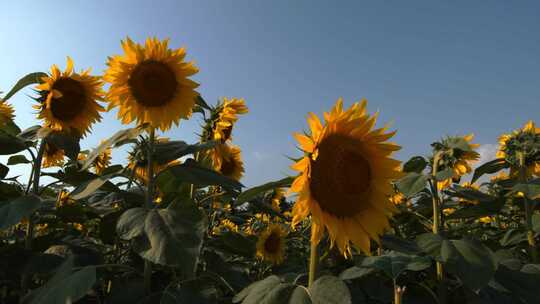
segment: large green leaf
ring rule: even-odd
[[[287,177],[280,180],[266,183],[246,190],[241,193],[234,202],[235,205],[239,205],[243,203],[253,199],[259,195],[266,192],[277,188],[286,187],[290,187],[295,178],[296,177]]]
[[[498,263],[492,251],[478,241],[464,239],[462,240],[443,240],[441,247],[441,258],[446,267],[447,271],[455,275],[467,286],[473,290],[477,290],[487,285],[494,275],[498,267]]]
[[[415,156],[411,158],[403,165],[403,172],[408,172],[406,173],[413,172],[420,173],[425,169],[428,164],[428,163],[424,157],[420,156]]]
[[[253,257],[255,253],[256,242],[256,238],[250,237],[239,233],[231,232],[224,232],[216,238],[218,245],[229,252],[230,252],[248,257]]]
[[[450,190],[446,190],[445,193],[452,197],[462,198],[471,201],[475,201],[491,203],[499,199],[494,196],[485,193],[479,190],[469,187],[463,187],[458,185],[454,185]]]
[[[155,144],[154,151],[153,159],[159,163],[164,164],[182,157],[189,154],[192,154],[210,149],[216,146],[218,143],[214,141],[205,142],[205,143],[192,144],[190,145],[183,141],[168,141],[170,142],[157,143]]]
[[[8,155],[17,153],[26,149],[30,145],[26,141],[20,138],[6,132],[0,129],[0,155]]]
[[[432,263],[431,259],[424,257],[397,253],[393,251],[386,255],[365,257],[359,266],[369,268],[377,269],[383,271],[389,278],[396,279],[404,270],[420,271],[430,267]]]
[[[24,140],[29,141],[34,141],[42,137],[43,133],[42,129],[47,129],[39,125],[35,125],[33,126],[28,128],[22,131],[18,134],[18,137]]]
[[[407,254],[417,254],[422,251],[417,244],[411,241],[405,240],[400,238],[395,235],[391,234],[386,234],[381,237],[380,240],[383,248],[388,249]]]
[[[160,172],[156,178],[156,183],[160,189],[162,191],[166,193],[180,188],[181,183],[195,184],[203,187],[213,185],[218,185],[229,190],[239,190],[242,186],[242,184],[235,180],[210,169],[204,167],[200,165],[192,159],[189,159],[180,165],[172,166],[161,172]]]
[[[8,228],[18,223],[25,217],[29,216],[36,210],[40,207],[41,203],[41,199],[37,196],[30,194],[31,195],[22,196],[4,205],[0,209],[0,230]]]
[[[0,130],[1,130],[11,135],[16,136],[21,132],[21,129],[17,126],[13,120],[7,120],[1,125],[0,126]]]
[[[131,128],[118,131],[112,136],[104,141],[100,143],[100,145],[92,150],[87,156],[86,160],[83,162],[81,170],[84,170],[90,167],[93,163],[95,159],[109,147],[118,147],[141,134],[144,129],[141,127],[134,127],[136,128]]]
[[[347,269],[340,273],[339,278],[343,280],[352,280],[364,277],[368,275],[369,275],[375,271],[375,268],[368,268],[362,267],[354,266]]]
[[[540,214],[536,213],[532,215],[532,228],[536,233],[540,233]]]
[[[15,85],[2,99],[6,101],[19,91],[28,85],[40,83],[42,77],[47,77],[47,74],[42,72],[35,72],[26,75],[19,80]]]
[[[70,197],[76,200],[82,199],[88,197],[96,191],[106,183],[110,179],[116,176],[116,172],[111,174],[98,176],[97,178],[88,181],[83,183],[78,186],[70,193]]]
[[[515,192],[519,192],[523,193],[524,196],[529,199],[535,199],[540,198],[540,178],[539,178],[532,180],[527,183],[520,183],[513,186],[512,190]]]
[[[60,171],[53,173],[49,173],[45,172],[41,175],[49,176],[53,177],[65,183],[78,188],[81,187],[84,189],[85,185],[92,183],[92,181],[101,180],[99,175],[94,174],[88,171],[79,171],[77,167],[73,166],[69,166],[71,167],[66,167],[64,171]],[[104,191],[115,192],[119,192],[120,190],[118,187],[109,181],[106,181],[98,188]]]
[[[179,266],[187,277],[193,276],[199,256],[204,234],[207,228],[207,219],[203,211],[190,204],[180,204],[174,208],[160,209],[133,208],[126,211],[117,222],[117,232],[120,238],[127,240],[134,240],[136,245],[134,249],[144,258],[156,264],[175,266]]]
[[[444,239],[439,235],[431,233],[426,233],[416,236],[416,244],[426,253],[433,257],[434,259],[439,260],[440,258],[440,248]]]
[[[303,286],[297,286],[293,291],[290,297],[288,304],[310,304],[312,303],[308,290]]]
[[[15,155],[9,157],[7,165],[27,164],[29,163],[31,163],[31,161],[27,159],[25,155]]]
[[[313,284],[309,289],[309,294],[310,292],[312,302],[315,304],[346,304],[352,301],[350,292],[346,284],[342,280],[337,277],[328,275],[324,275],[316,280]]]
[[[159,304],[180,304],[184,303],[195,304],[210,304],[217,303],[217,289],[211,285],[209,281],[194,280],[196,281],[188,281],[178,286],[172,285],[165,289]]]
[[[540,274],[528,272],[512,270],[502,265],[500,265],[495,274],[495,281],[511,292],[515,298],[520,299],[525,303],[530,304],[538,303],[539,297],[538,287],[540,286]]]
[[[453,177],[454,176],[454,172],[452,168],[447,168],[443,170],[436,173],[435,178],[438,181],[444,181]]]
[[[38,289],[33,291],[22,299],[22,303],[37,304],[73,303],[84,297],[96,281],[96,268],[91,266],[85,267],[78,271],[72,273],[73,267],[73,257],[69,257],[59,268],[51,279],[43,286]]]
[[[471,183],[473,183],[481,177],[482,175],[487,174],[491,174],[496,173],[501,170],[509,167],[509,164],[503,159],[496,159],[491,161],[490,161],[483,164],[475,169]]]
[[[272,275],[262,280],[254,282],[245,288],[233,297],[232,303],[238,303],[242,302],[242,304],[256,304],[261,303],[264,299],[273,289],[277,287],[282,283],[280,277]]]
[[[397,181],[397,186],[399,190],[403,194],[408,197],[412,197],[413,196],[424,189],[428,180],[427,176],[415,172],[411,172],[404,177]]]

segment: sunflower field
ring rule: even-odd
[[[345,106],[341,98],[321,117],[309,112],[305,131],[291,132],[304,156],[290,161],[295,175],[247,189],[241,182],[244,172],[241,148],[233,144],[235,123],[250,111],[243,98],[223,98],[212,106],[197,91],[198,84],[189,78],[199,71],[193,63],[185,60],[186,49],[171,49],[168,41],[150,37],[143,44],[128,39],[121,41],[122,53],[109,56],[103,75],[91,75],[90,69],[77,72],[69,56],[64,71],[53,64],[49,72],[30,72],[0,96],[0,153],[7,160],[0,167],[0,303],[191,303],[297,304],[386,303],[504,303],[529,304],[540,303],[540,176],[540,129],[531,121],[500,137],[497,158],[481,164],[473,135],[445,137],[427,147],[424,155],[401,162],[393,156],[402,147],[391,141],[396,131],[377,124],[377,113],[370,113],[366,99]],[[92,125],[101,121],[101,113],[115,109],[119,120],[128,126],[103,139],[97,147],[82,148],[82,140],[92,132]],[[30,97],[41,125],[20,127],[13,122],[15,112],[9,99],[27,86],[35,89]],[[189,119],[202,122],[197,143],[167,137],[167,131]],[[118,146],[129,150],[124,164],[111,164],[111,155]],[[9,174],[11,165],[26,165],[28,175],[23,178]]]

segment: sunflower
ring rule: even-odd
[[[101,175],[101,174],[106,168],[110,166],[111,159],[112,149],[111,147],[107,147],[103,152],[99,154],[93,162],[92,165],[94,167],[96,174]],[[87,158],[87,154],[83,153],[79,153],[78,157],[77,159],[82,162],[84,162]],[[102,143],[105,141],[103,140],[100,142]]]
[[[280,208],[281,201],[285,196],[285,190],[282,188],[277,188],[275,189],[274,189],[270,198],[271,203],[272,207],[276,212],[280,212],[281,209]]]
[[[146,146],[146,142],[140,141],[134,146],[133,150],[128,153],[128,168],[132,170],[136,179],[145,184],[148,182],[148,167]],[[177,160],[166,163],[153,162],[153,171],[154,175],[155,175],[167,168],[171,166],[181,163]],[[169,138],[165,137],[155,137],[155,143],[164,143],[169,141]]]
[[[224,98],[223,104],[220,108],[219,114],[217,119],[213,125],[213,139],[223,142],[227,141],[231,138],[232,130],[234,124],[238,119],[238,115],[248,113],[248,109],[245,104],[244,99],[240,99],[234,98],[230,99]]]
[[[226,176],[238,181],[242,178],[244,171],[243,162],[241,156],[241,151],[239,147],[233,145],[227,144],[221,144],[212,150],[211,156],[213,165],[215,170]]]
[[[315,114],[311,113],[307,120],[311,130],[310,134],[294,134],[305,154],[303,158],[292,166],[293,170],[299,171],[300,175],[295,179],[289,191],[299,193],[293,208],[293,226],[311,214],[312,218],[312,242],[318,244],[327,229],[333,247],[336,242],[340,251],[347,256],[351,255],[350,242],[366,253],[370,253],[370,238],[377,240],[384,230],[389,227],[388,217],[397,209],[387,198],[393,193],[391,181],[402,176],[400,169],[400,162],[391,158],[392,154],[401,148],[397,145],[388,141],[396,132],[385,133],[387,128],[373,129],[378,116],[366,113],[367,100],[353,104],[348,110],[343,110],[341,97],[329,113],[324,113],[324,126]]]
[[[448,167],[452,168],[453,176],[445,180],[437,182],[437,187],[439,191],[448,187],[454,182],[459,180],[463,176],[472,172],[472,164],[479,159],[479,154],[473,150],[478,148],[480,144],[475,144],[471,143],[474,137],[473,133],[462,137],[451,137],[447,138],[440,143],[435,143],[436,151],[442,154],[439,160],[439,164],[438,168],[439,172]]]
[[[58,196],[56,203],[56,207],[59,208],[64,207],[69,205],[73,205],[77,202],[70,197],[68,192],[63,190],[61,190]]]
[[[42,167],[45,168],[53,167],[58,166],[62,166],[64,163],[64,158],[65,154],[63,150],[50,143],[46,142],[45,145],[43,155]]]
[[[14,112],[13,107],[1,99],[0,100],[0,127],[4,126],[7,123],[13,120],[14,116]]]
[[[107,147],[104,151],[97,156],[93,163],[95,170],[96,174],[101,175],[101,174],[104,170],[110,166],[111,161],[112,149],[111,147]],[[105,141],[103,140],[100,142],[102,143]]]
[[[66,130],[71,131],[75,130],[83,137],[90,129],[92,124],[101,120],[100,112],[105,112],[104,108],[95,101],[98,100],[103,101],[102,82],[99,77],[89,75],[90,69],[81,72],[80,74],[73,72],[73,63],[72,59],[68,57],[66,70],[62,73],[56,65],[52,66],[50,75],[41,79],[43,82],[36,87],[40,92],[41,97],[37,99],[41,104],[33,106],[38,110],[38,118],[44,120],[46,126],[59,131]]]
[[[266,230],[261,233],[258,239],[256,246],[256,255],[263,260],[270,262],[276,265],[280,264],[284,261],[285,249],[285,240],[287,233],[283,227],[279,224],[270,224]]]
[[[403,194],[399,192],[392,194],[389,199],[394,205],[399,205],[407,201]]]
[[[228,219],[225,219],[221,220],[220,224],[213,228],[212,230],[212,234],[214,235],[218,235],[225,231],[234,232],[238,232],[238,226],[233,222]]]
[[[516,169],[519,165],[518,154],[522,153],[524,156],[525,165],[527,168],[526,172],[527,176],[535,175],[540,177],[540,128],[536,127],[533,121],[528,121],[522,129],[515,130],[510,134],[504,134],[499,137],[499,149],[497,153],[497,158],[502,158],[512,165],[510,175],[513,176],[518,173]]]
[[[159,128],[163,131],[169,130],[173,122],[178,125],[180,119],[187,118],[191,115],[198,94],[195,90],[199,85],[187,77],[199,72],[193,63],[184,61],[186,53],[184,48],[173,50],[168,47],[169,39],[160,41],[156,38],[147,38],[145,45],[141,45],[128,38],[122,42],[125,55],[109,57],[108,68],[103,76],[104,80],[111,84],[107,96],[110,101],[109,109],[119,106],[118,117],[125,125],[135,120],[140,124],[148,123],[155,128]]]

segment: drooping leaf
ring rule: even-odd
[[[117,222],[117,232],[119,237],[126,240],[135,240],[138,244],[135,249],[142,257],[156,264],[175,266],[179,266],[187,277],[193,276],[196,264],[198,260],[203,238],[207,227],[206,214],[195,206],[188,204],[183,204],[174,208],[158,209],[132,208],[125,212]]]
[[[462,240],[443,240],[441,247],[441,257],[446,267],[447,271],[455,275],[467,286],[473,290],[486,286],[493,277],[498,267],[498,263],[492,251],[478,241],[464,239]]]
[[[8,228],[18,223],[25,217],[29,216],[36,210],[40,207],[41,203],[41,199],[37,196],[30,194],[31,195],[22,196],[0,207],[0,230]]]
[[[496,173],[501,170],[509,167],[509,164],[503,159],[497,159],[490,161],[483,164],[478,167],[474,170],[473,179],[472,177],[471,183],[473,183],[481,177],[482,175],[487,174],[492,174]]]
[[[384,234],[380,239],[383,248],[388,249],[407,254],[417,254],[421,252],[421,250],[416,243],[406,240],[400,238],[395,235],[391,234]]]
[[[210,110],[211,110],[211,108],[206,102],[199,94],[196,99],[196,104],[205,109]]]
[[[532,180],[527,183],[519,183],[513,186],[512,189],[515,193],[521,192],[527,198],[533,200],[539,198],[540,198],[540,178],[539,178]]]
[[[51,279],[43,286],[38,289],[33,291],[22,299],[22,303],[35,304],[73,303],[84,297],[96,281],[96,269],[92,266],[85,267],[73,273],[73,257],[69,257],[59,268]]]
[[[81,170],[85,170],[91,166],[96,158],[108,148],[111,147],[116,147],[120,146],[129,140],[135,138],[145,130],[141,127],[134,127],[136,128],[131,128],[118,131],[112,136],[106,140],[100,143],[100,145],[94,149],[88,154],[86,159],[82,165]]]
[[[4,179],[7,175],[9,171],[9,167],[6,166],[0,163],[0,179]]]
[[[364,277],[374,272],[376,270],[373,268],[367,268],[363,267],[353,266],[343,271],[339,276],[340,279],[345,280],[352,280]]]
[[[261,303],[264,298],[276,287],[281,283],[281,279],[275,275],[271,275],[262,280],[254,282],[245,288],[233,297],[232,301],[233,303],[252,304],[256,304]]]
[[[31,163],[31,161],[27,159],[25,155],[15,155],[9,157],[7,165],[27,164],[29,163]]]
[[[116,175],[115,173],[107,175],[102,175],[96,178],[89,181],[83,183],[78,186],[70,193],[70,197],[76,200],[82,199],[88,197],[96,191],[106,183],[110,179]]]
[[[213,185],[219,185],[226,189],[236,191],[240,189],[243,185],[237,181],[212,170],[202,166],[192,159],[188,159],[183,164],[172,166],[160,172],[156,178],[156,183],[160,189],[165,192],[169,192],[165,189],[178,189],[182,183],[194,184],[203,187]]]
[[[388,254],[377,256],[366,257],[359,266],[381,270],[390,278],[395,279],[405,270],[420,271],[425,269],[431,266],[432,262],[429,258],[425,257],[397,253],[392,251]]]
[[[217,142],[213,141],[203,142],[205,143],[192,144],[190,145],[183,141],[168,141],[170,142],[157,143],[155,144],[154,151],[153,159],[160,164],[164,164],[182,157],[189,154],[194,154],[198,152],[207,150],[212,148],[216,146]]]
[[[26,75],[20,79],[18,81],[15,85],[2,99],[6,101],[19,91],[28,85],[40,83],[42,77],[47,77],[47,74],[42,72],[35,72]]]
[[[403,172],[407,172],[408,173],[413,172],[420,173],[425,169],[428,164],[428,163],[424,157],[420,156],[415,156],[411,158],[403,165]]]
[[[509,229],[504,235],[502,239],[500,240],[500,244],[505,247],[509,246],[513,246],[523,242],[527,242],[527,235],[525,232],[518,229]]]
[[[423,190],[426,186],[428,180],[427,176],[417,173],[413,172],[408,174],[404,177],[397,181],[397,186],[400,192],[404,194],[407,197],[411,197]]]
[[[7,120],[0,126],[0,130],[14,136],[17,136],[21,131],[21,129],[17,126],[13,120]]]
[[[286,187],[290,187],[290,186],[296,177],[287,177],[280,180],[266,183],[246,190],[241,193],[234,202],[235,205],[239,205],[243,203],[253,199],[259,195],[266,192],[277,188]]]
[[[20,138],[10,134],[0,129],[0,155],[8,155],[17,153],[26,149],[30,145],[27,142]]]
[[[309,289],[309,294],[310,292],[312,302],[315,304],[345,304],[352,303],[352,300],[350,292],[346,284],[340,279],[334,276],[324,275],[317,279]]]
[[[18,137],[24,140],[29,141],[34,141],[40,138],[37,134],[41,134],[40,131],[42,128],[43,127],[39,125],[35,125],[33,126],[28,128],[22,131],[18,134]]]

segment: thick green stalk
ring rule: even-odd
[[[308,287],[312,286],[316,278],[317,267],[319,262],[317,243],[313,241],[315,240],[313,236],[314,232],[313,223],[311,226],[311,237],[310,244],[311,242],[310,251],[310,257],[309,272],[308,283]]]
[[[147,208],[153,208],[154,206],[153,200],[154,192],[154,171],[153,158],[155,135],[155,130],[156,129],[152,128],[149,133],[149,139],[147,147],[147,172],[148,180],[146,196],[146,204]],[[152,266],[151,262],[145,259],[144,268],[144,287],[146,295],[151,294],[151,286]]]
[[[432,193],[433,213],[433,221],[432,230],[433,234],[440,235],[440,230],[441,216],[439,190],[438,191],[437,181],[435,177],[438,172],[439,162],[442,152],[439,151],[435,153],[433,160],[432,174],[433,178],[430,180],[430,184]],[[439,283],[437,287],[437,291],[439,302],[443,304],[446,303],[446,288],[444,278],[444,273],[443,264],[437,260],[436,264],[436,268],[437,280]]]
[[[532,225],[532,217],[533,209],[527,197],[525,196],[523,197],[524,203],[525,223],[529,248],[531,259],[533,263],[537,263],[538,259],[538,254],[536,246],[535,234]],[[518,152],[519,170],[519,183],[527,183],[527,175],[526,171],[527,169],[525,161],[525,157],[522,152]]]

